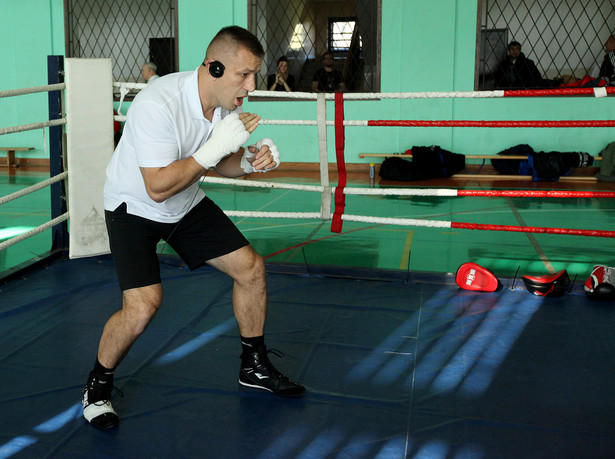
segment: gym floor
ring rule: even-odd
[[[578,236],[399,227],[345,222],[342,234],[331,233],[329,221],[236,218],[236,223],[268,263],[270,302],[267,336],[269,347],[280,349],[285,357],[271,359],[285,373],[305,384],[309,392],[303,399],[283,399],[237,384],[240,347],[231,307],[231,282],[209,267],[190,273],[171,253],[163,256],[164,305],[118,370],[115,384],[126,396],[113,398],[121,419],[119,428],[109,432],[96,431],[81,418],[80,396],[105,321],[119,306],[121,297],[109,257],[70,260],[63,258],[0,285],[0,369],[3,381],[0,402],[0,457],[78,457],[371,458],[610,457],[615,449],[615,338],[612,332],[615,310],[611,304],[587,299],[581,287],[594,264],[615,265],[612,239]],[[346,209],[349,214],[529,226],[611,230],[615,229],[615,201],[592,199],[348,197]],[[304,192],[207,184],[207,193],[225,210],[317,212],[320,195]],[[0,240],[50,220],[48,188],[3,205],[0,209]],[[537,188],[613,190],[613,184],[456,181],[414,182],[403,186],[526,189]],[[544,274],[565,268],[574,282],[571,291],[558,298],[542,298],[527,293],[518,277],[524,274]],[[460,264],[471,261],[492,270],[504,285],[496,293],[470,292],[456,288],[452,275]],[[47,232],[0,252],[0,271],[6,272],[50,249]],[[0,174],[0,192],[4,196],[48,177],[44,171],[20,169]],[[266,180],[314,184],[315,177],[272,173]],[[348,186],[368,186],[365,174],[351,175]]]

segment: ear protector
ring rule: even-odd
[[[211,61],[209,65],[209,72],[211,76],[215,78],[219,78],[223,76],[225,68],[225,67],[221,62],[217,61]]]

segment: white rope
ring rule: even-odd
[[[317,120],[291,120],[277,119],[269,120],[261,119],[259,121],[259,125],[300,125],[317,126]],[[326,125],[334,125],[334,121],[326,121]]]
[[[147,85],[146,83],[126,82],[114,82],[113,85],[114,87],[121,88],[123,86],[129,89],[140,89],[138,90],[144,89]]]
[[[3,135],[20,132],[39,129],[46,127],[54,126],[58,126],[66,124],[66,119],[64,118],[43,122],[33,123],[8,127],[4,128],[0,128],[0,135]]]
[[[20,95],[51,91],[62,90],[66,88],[65,82],[55,84],[43,86],[24,88],[9,90],[0,91],[0,98],[16,96]]]
[[[43,181],[36,184],[13,193],[0,198],[0,205],[4,204],[18,198],[39,190],[45,187],[62,180],[66,179],[68,177],[68,173],[69,172],[65,171],[53,177]]]
[[[331,191],[328,166],[328,147],[327,132],[326,117],[327,119],[325,93],[319,93],[316,104],[317,132],[318,139],[319,157],[320,182],[324,187],[321,197],[321,218],[324,220],[331,220]]]
[[[121,112],[121,107],[125,97],[128,94],[129,90],[126,83],[120,83],[120,97],[119,104],[117,109],[117,113],[121,116],[123,116]]]
[[[405,189],[407,188],[394,189],[358,188],[347,187],[343,189],[345,194],[354,195],[374,195],[397,196],[433,196],[446,197],[457,196],[459,190],[453,189]]]
[[[298,120],[276,119],[261,119],[258,124],[267,125],[303,125],[314,126],[318,124],[316,120]],[[344,120],[343,123],[344,126],[362,126],[360,127],[368,126],[368,120]],[[328,126],[334,126],[336,121],[332,120],[326,120],[325,123]]]
[[[30,237],[40,233],[68,219],[68,212],[48,222],[22,234],[12,238],[0,243],[0,251],[5,249]]]
[[[386,224],[408,226],[419,226],[437,228],[451,228],[451,222],[413,219],[389,218],[363,216],[349,215],[345,214],[341,216],[342,220],[347,221],[370,223]]]
[[[300,185],[279,183],[255,181],[250,180],[215,177],[205,177],[200,180],[203,182],[225,184],[243,186],[248,186],[264,188],[270,188],[289,189],[303,191],[321,192],[325,189],[321,186],[307,185]]]
[[[458,191],[455,189],[428,189],[388,188],[362,188],[344,187],[344,194],[362,195],[409,196],[438,196],[442,197],[453,196],[457,196]],[[203,182],[243,186],[266,188],[284,189],[315,192],[323,192],[326,187],[313,185],[304,185],[257,181],[242,179],[234,179],[215,177],[205,177],[200,180]],[[332,187],[332,192],[334,192],[336,187]]]
[[[308,219],[321,219],[321,214],[318,212],[270,212],[246,211],[224,211],[225,214],[229,216],[240,217],[249,217],[272,218],[285,218]]]
[[[494,91],[471,91],[463,92],[459,91],[449,92],[408,92],[386,93],[344,93],[343,100],[366,100],[389,99],[422,99],[445,98],[497,98],[504,97],[504,90],[496,90]],[[305,100],[307,99],[316,100],[317,94],[313,93],[300,92],[286,93],[271,91],[258,90],[250,93],[250,97],[269,98],[277,98]],[[335,93],[326,93],[325,98],[330,101],[335,99]]]

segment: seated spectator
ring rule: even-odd
[[[268,76],[267,87],[269,91],[283,91],[290,92],[295,90],[295,80],[294,76],[288,73],[288,60],[286,56],[281,56],[277,62],[277,73]]]
[[[157,65],[152,62],[147,62],[142,65],[141,73],[147,84],[153,81],[159,77],[156,72],[157,72]]]
[[[346,92],[346,87],[341,72],[333,68],[334,60],[333,55],[327,51],[322,57],[323,67],[314,73],[312,81],[312,92]]]
[[[533,61],[525,57],[521,50],[521,44],[516,41],[512,41],[508,46],[508,54],[504,60],[500,63],[494,74],[495,86],[502,89],[513,89],[536,88],[543,86],[543,80],[540,72]]]
[[[596,65],[592,68],[591,72],[581,79],[577,79],[572,76],[566,75],[562,77],[563,87],[580,87],[584,88],[589,87],[601,87],[609,85],[615,85],[615,36],[611,35],[607,40],[604,46],[604,48],[607,54],[605,55],[601,65]]]
[[[608,39],[605,44],[605,48],[606,54],[601,65],[599,74],[599,78],[605,79],[609,85],[615,85],[615,36],[611,35]]]

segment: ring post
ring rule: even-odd
[[[50,178],[64,172],[63,159],[63,126],[53,126],[49,128],[49,146]],[[65,182],[62,180],[50,185],[51,201],[51,218],[53,219],[67,212],[66,203],[66,199]],[[63,56],[59,55],[47,56],[48,76],[48,84],[64,83],[64,65]],[[52,227],[52,240],[51,251],[68,249],[68,234],[67,223],[66,220]],[[49,120],[62,119],[62,90],[48,92]]]

